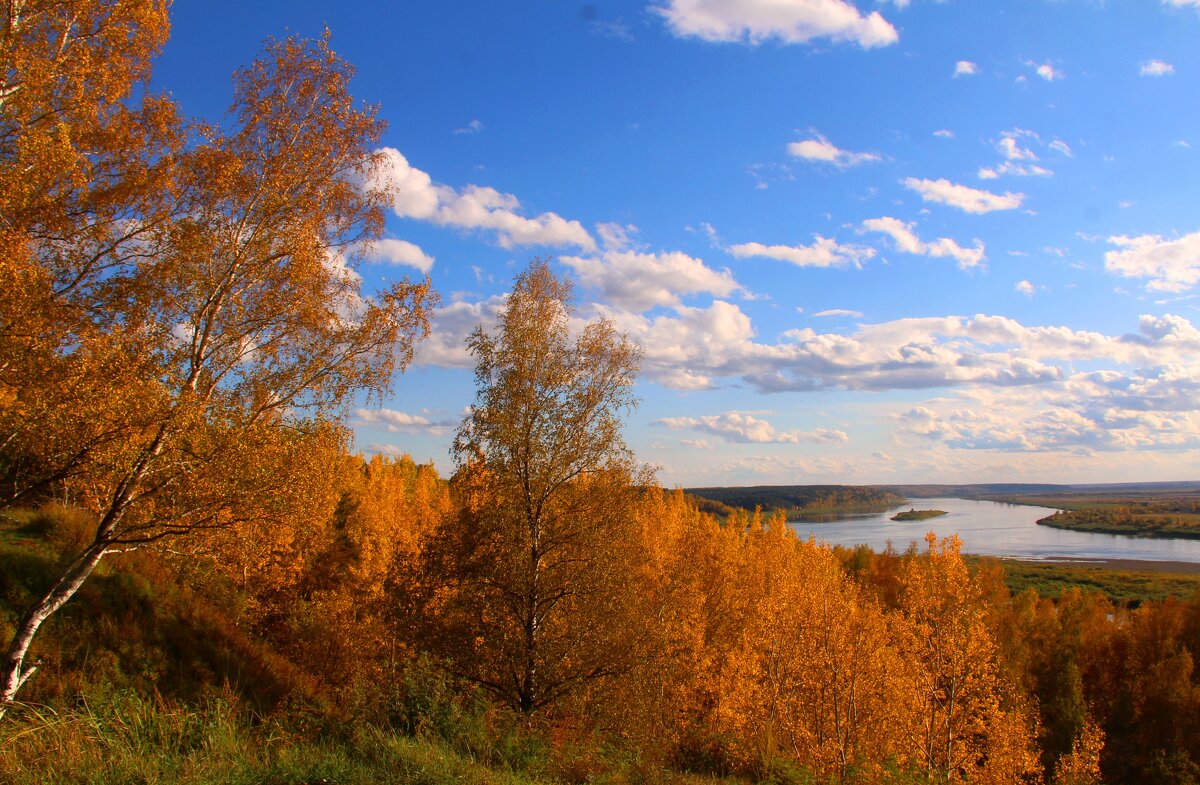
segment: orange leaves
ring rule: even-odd
[[[985,607],[978,578],[969,573],[959,553],[960,543],[955,536],[939,542],[930,533],[926,557],[909,561],[902,575],[901,617],[898,621],[899,647],[906,662],[901,693],[910,704],[908,730],[918,765],[931,775],[947,780],[991,780],[1003,782],[1037,769],[1024,708],[1001,678],[996,646],[984,622]]]
[[[125,103],[166,38],[166,4],[159,0],[4,3],[0,45],[0,256],[8,260],[0,282],[16,284],[16,297],[0,299],[0,441],[5,501],[55,490],[75,494],[96,516],[95,540],[21,622],[1,676],[0,700],[10,701],[21,681],[21,663],[38,624],[73,594],[109,548],[215,528],[236,529],[246,550],[244,583],[253,571],[280,585],[294,579],[309,544],[302,529],[280,525],[302,501],[319,517],[328,501],[320,476],[293,447],[315,439],[354,394],[383,395],[428,330],[428,314],[436,298],[428,282],[402,281],[371,298],[353,271],[362,247],[380,234],[385,193],[364,187],[382,128],[374,108],[358,105],[348,90],[352,69],[322,41],[278,41],[236,79],[233,129],[198,126],[189,147],[172,103],[160,97]],[[295,469],[305,480],[286,481]]]
[[[765,530],[750,529],[742,583],[751,604],[726,702],[726,719],[733,734],[753,745],[745,749],[748,764],[766,770],[779,758],[798,761],[823,777],[843,778],[850,768],[866,762],[880,763],[905,751],[894,732],[897,723],[894,675],[899,665],[882,610],[844,573],[829,547],[800,541],[777,525]]]

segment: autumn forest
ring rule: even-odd
[[[477,396],[455,433],[451,477],[409,459],[359,455],[344,421],[350,405],[377,400],[403,379],[439,299],[429,278],[405,278],[369,294],[354,269],[381,232],[387,191],[374,176],[385,111],[352,97],[353,67],[334,52],[335,38],[273,40],[234,78],[231,110],[223,123],[188,116],[171,98],[146,89],[153,59],[170,34],[166,0],[26,0],[0,9],[0,561],[0,782],[314,782],[779,783],[1187,783],[1200,781],[1200,597],[1125,604],[1076,588],[1055,597],[1010,590],[999,562],[965,560],[954,537],[881,553],[798,540],[783,513],[722,508],[660,485],[622,440],[642,351],[611,322],[576,320],[572,282],[538,257],[516,275],[500,321],[470,335]]]

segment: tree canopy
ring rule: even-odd
[[[621,550],[633,547],[628,531],[637,467],[620,434],[623,416],[635,403],[632,392],[639,359],[639,349],[602,319],[585,324],[573,336],[571,284],[554,276],[545,260],[536,260],[518,276],[495,330],[476,329],[468,343],[476,361],[477,398],[453,441],[457,471],[453,482],[462,502],[462,514],[441,532],[440,567],[454,578],[455,593],[441,599],[437,617],[445,649],[460,670],[526,714],[550,704],[581,683],[620,671],[626,664],[616,639],[630,632],[621,615],[629,589],[622,576],[633,561]]]
[[[20,621],[0,674],[0,700],[9,703],[28,674],[21,662],[40,623],[75,592],[106,552],[189,531],[257,519],[267,524],[297,508],[304,481],[289,480],[289,467],[336,435],[338,415],[354,395],[384,392],[426,332],[433,295],[429,282],[403,280],[369,297],[353,267],[382,229],[385,192],[371,185],[383,123],[348,92],[353,69],[323,39],[270,41],[259,59],[235,75],[231,128],[181,120],[169,99],[141,93],[151,57],[166,38],[165,4],[148,0],[126,3],[79,0],[5,4],[1,46],[6,83],[0,90],[0,179],[4,286],[13,294],[0,305],[4,362],[0,363],[0,431],[3,501],[10,503],[55,490],[93,513],[94,538]]]

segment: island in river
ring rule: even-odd
[[[942,510],[922,510],[910,509],[909,511],[901,512],[891,517],[892,521],[915,521],[931,519],[942,516],[948,513]]]

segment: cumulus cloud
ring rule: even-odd
[[[815,317],[849,317],[860,318],[865,315],[861,312],[856,310],[842,309],[828,309],[811,314]]]
[[[368,257],[368,261],[402,265],[414,267],[424,273],[428,273],[432,269],[435,259],[423,251],[419,246],[407,241],[395,239],[382,239],[375,243]]]
[[[903,184],[920,195],[924,201],[948,205],[972,214],[981,214],[993,211],[1017,209],[1021,206],[1025,194],[1008,192],[1002,195],[953,183],[946,179],[931,180],[911,178],[904,179]]]
[[[1109,237],[1108,242],[1120,249],[1106,252],[1104,257],[1106,270],[1124,277],[1150,279],[1146,286],[1149,291],[1180,292],[1191,288],[1200,282],[1200,231],[1174,239],[1167,239],[1157,235],[1145,235],[1130,237],[1124,235]]]
[[[1160,77],[1172,75],[1176,72],[1174,66],[1161,60],[1154,59],[1142,63],[1140,67],[1140,75],[1145,76]]]
[[[901,431],[916,437],[920,431],[938,449],[1118,449],[1122,445],[1197,445],[1200,411],[1200,329],[1179,315],[1145,315],[1128,332],[1109,334],[1054,325],[1032,326],[1004,316],[988,315],[909,318],[871,324],[859,321],[850,332],[831,332],[806,327],[787,330],[775,340],[760,339],[749,316],[733,303],[717,300],[704,307],[677,305],[653,315],[586,304],[580,309],[605,316],[643,348],[643,379],[677,390],[701,390],[737,383],[762,392],[841,390],[852,391],[947,390],[945,401],[923,403],[933,416],[910,416]],[[489,329],[504,306],[503,296],[472,303],[456,301],[437,310],[432,336],[418,348],[417,363],[470,368],[471,360],[462,347],[464,338],[479,323]],[[715,415],[709,419],[675,423],[726,439],[778,431],[754,430],[754,422]],[[421,428],[420,414],[392,420],[397,428]],[[969,412],[994,415],[993,421],[979,419]],[[1001,417],[1009,400],[1013,410]]]
[[[479,119],[473,119],[465,126],[454,130],[454,133],[459,135],[472,134],[478,133],[483,130],[484,125]]]
[[[495,325],[506,301],[506,296],[494,296],[475,302],[457,299],[437,309],[432,317],[430,335],[416,347],[414,362],[418,364],[459,368],[472,368],[474,362],[467,350],[466,339],[478,325],[489,330]]]
[[[966,60],[960,60],[956,62],[953,77],[968,76],[979,74],[979,69],[976,63]]]
[[[600,255],[591,257],[563,256],[560,261],[575,271],[584,286],[602,292],[606,302],[623,310],[641,312],[655,307],[679,305],[682,296],[704,293],[719,297],[728,297],[741,289],[729,270],[715,270],[707,266],[703,261],[680,252],[644,253],[629,251],[607,250]]]
[[[879,154],[868,152],[854,152],[841,149],[829,141],[821,134],[814,132],[810,139],[790,143],[787,147],[787,151],[791,156],[808,161],[831,164],[839,168],[848,168],[865,163],[876,162],[882,159]]]
[[[953,131],[948,129],[938,129],[933,132],[933,136],[940,138],[947,138],[945,139],[953,138],[955,135]]]
[[[896,218],[887,216],[864,221],[862,227],[867,231],[885,234],[891,237],[897,250],[903,253],[941,258],[948,257],[956,260],[960,268],[965,269],[977,266],[984,260],[985,250],[982,241],[976,240],[973,248],[964,248],[950,238],[939,238],[931,242],[923,242],[913,231],[914,224],[904,222]]]
[[[806,43],[818,38],[854,43],[865,49],[890,45],[899,40],[894,27],[876,11],[864,16],[851,4],[842,0],[804,0],[800,2],[780,2],[776,0],[666,0],[666,4],[653,9],[665,18],[671,31],[678,37],[692,37],[714,42],[740,42],[756,44],[773,38],[787,44]]]
[[[1025,65],[1033,70],[1037,76],[1046,81],[1055,81],[1065,78],[1065,73],[1057,69],[1050,62],[1040,63],[1033,61],[1025,61]]]
[[[388,443],[373,442],[366,445],[364,449],[367,454],[382,455],[393,457],[399,457],[406,454],[405,450],[399,446]]]
[[[695,417],[676,417],[659,419],[655,422],[674,430],[689,429],[717,436],[730,443],[751,444],[798,444],[804,442],[827,444],[832,443],[843,443],[849,440],[847,434],[840,430],[820,428],[810,432],[792,431],[788,432],[780,431],[768,422],[748,414],[732,411],[718,415]]]
[[[1015,290],[1028,297],[1032,297],[1036,292],[1036,288],[1029,280],[1020,280],[1014,287]]]
[[[398,216],[469,230],[495,231],[498,243],[505,248],[529,245],[577,247],[589,251],[595,249],[595,241],[578,221],[568,220],[551,211],[528,218],[520,214],[521,205],[517,197],[489,187],[470,185],[461,190],[437,183],[425,172],[412,166],[401,153],[393,148],[382,148],[384,162],[376,176],[375,184],[388,190],[394,212]]]
[[[1200,444],[1200,418],[1195,411],[1200,400],[1200,381],[1195,370],[1173,365],[1125,374],[1107,371],[1074,374],[1057,384],[1031,392],[997,388],[965,390],[949,397],[935,398],[895,416],[900,432],[963,450],[994,450],[1028,452],[1071,451],[1078,455],[1108,451],[1160,449],[1174,449]]]
[[[1002,176],[1051,176],[1054,172],[1038,163],[1039,157],[1032,147],[1036,145],[1048,149],[1067,157],[1073,156],[1072,150],[1066,142],[1056,139],[1048,144],[1043,144],[1038,134],[1029,130],[1017,128],[1002,132],[995,146],[1005,160],[995,166],[981,167],[978,171],[978,178],[986,180],[995,179]]]
[[[637,234],[639,230],[635,225],[631,224],[622,225],[614,222],[600,223],[596,225],[597,232],[600,236],[603,247],[609,250],[625,250],[634,244],[633,236]]]
[[[817,234],[812,244],[796,246],[778,245],[766,245],[756,242],[744,243],[731,246],[726,250],[737,258],[762,257],[785,261],[800,267],[819,267],[823,268],[841,266],[861,267],[863,261],[872,258],[875,254],[875,250],[865,246],[839,244],[834,240]]]
[[[377,410],[366,409],[356,409],[354,425],[377,428],[390,433],[431,433],[436,434],[443,433],[451,427],[452,423],[438,423],[420,415],[415,415],[391,409],[383,408]]]
[[[1033,132],[1021,129],[1014,129],[1002,133],[999,141],[996,146],[1006,159],[1012,161],[1035,161],[1039,158],[1032,150],[1021,146],[1021,140],[1027,138],[1037,138]]]
[[[1143,317],[1134,333],[1116,336],[1061,327],[1031,327],[1002,316],[908,318],[875,324],[859,324],[851,334],[821,332],[810,328],[788,330],[776,344],[758,342],[749,318],[732,304],[717,301],[709,308],[679,308],[677,314],[653,319],[615,314],[616,325],[644,347],[644,373],[648,378],[677,389],[713,388],[721,378],[740,378],[763,392],[822,390],[888,390],[967,386],[1038,386],[1058,383],[1068,376],[1073,363],[1093,362],[1108,366],[1156,367],[1185,363],[1200,350],[1200,332],[1181,316]]]

